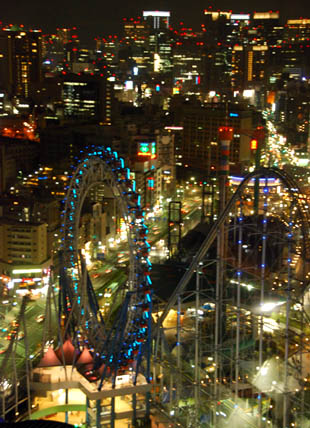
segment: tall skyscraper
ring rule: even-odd
[[[22,28],[15,26],[5,28],[0,33],[0,83],[10,96],[16,96],[22,98],[28,98],[31,84],[40,82],[42,77],[41,71],[42,53],[42,39],[41,30],[26,31]]]

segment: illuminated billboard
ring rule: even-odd
[[[138,142],[138,154],[137,152],[138,157],[151,159],[155,159],[157,157],[156,148],[156,142],[152,141],[154,142]]]

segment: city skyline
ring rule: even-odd
[[[231,10],[237,13],[250,13],[254,11],[261,11],[278,10],[280,14],[280,20],[283,24],[287,18],[310,18],[310,6],[304,2],[298,2],[293,9],[290,3],[286,0],[280,3],[276,0],[268,1],[255,1],[250,4],[244,0],[232,3],[227,0],[206,3],[200,0],[196,2],[194,7],[189,7],[188,2],[173,0],[168,1],[138,0],[134,4],[121,1],[116,4],[111,2],[107,4],[97,1],[92,2],[92,7],[86,8],[85,3],[80,1],[67,0],[65,4],[59,0],[48,3],[33,0],[21,4],[18,0],[13,0],[2,7],[0,19],[3,23],[23,24],[27,27],[42,28],[43,32],[53,32],[58,27],[77,26],[83,38],[90,40],[97,35],[105,35],[111,33],[117,33],[121,31],[122,17],[135,17],[141,15],[143,10],[171,10],[171,24],[176,25],[181,19],[187,27],[198,30],[203,19],[203,10],[210,6],[214,9]]]

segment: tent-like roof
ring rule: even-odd
[[[77,365],[84,364],[88,364],[93,363],[93,358],[90,352],[87,348],[84,348],[81,354],[78,359],[77,364]]]
[[[45,353],[38,366],[39,367],[48,367],[57,366],[61,365],[61,362],[57,356],[53,348],[51,347],[49,347]]]
[[[78,357],[79,351],[75,348],[70,339],[67,339],[63,344],[62,346],[58,348],[55,352],[60,361],[65,363],[67,365],[71,365],[77,361]]]

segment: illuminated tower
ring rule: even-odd
[[[12,96],[27,98],[30,92],[30,88],[32,84],[40,82],[42,77],[41,69],[42,55],[42,37],[41,30],[26,31],[20,27],[12,26],[6,28],[0,32],[0,81],[4,89]]]
[[[224,89],[230,88],[231,57],[231,53],[228,47],[230,44],[230,37],[232,33],[231,11],[214,11],[209,9],[204,11],[204,16],[203,35],[207,53],[204,57],[204,68],[208,71],[205,76],[205,89],[208,91],[212,90],[221,91]]]
[[[169,28],[170,11],[143,11],[143,16],[145,20],[149,23],[150,27],[150,32],[148,40],[149,46],[149,50],[153,57],[153,72],[170,72],[172,68],[172,64],[171,60],[172,54],[172,47],[171,36]]]

